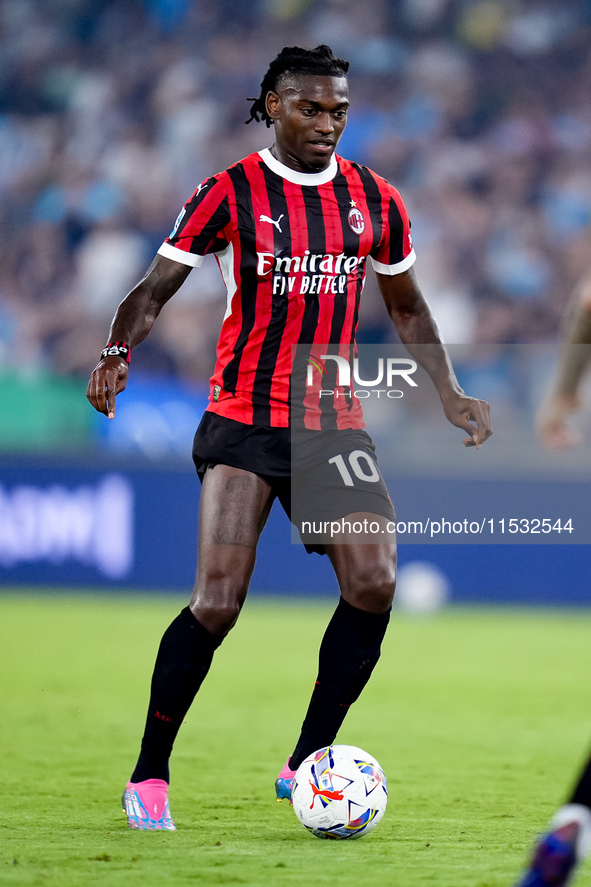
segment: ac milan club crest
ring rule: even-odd
[[[357,207],[353,206],[348,213],[348,222],[350,227],[354,233],[361,235],[365,228],[365,221],[362,213]]]

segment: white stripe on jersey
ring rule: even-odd
[[[371,255],[370,257],[373,267],[376,272],[384,275],[393,276],[402,273],[410,268],[414,263],[416,259],[416,254],[413,248],[410,253],[401,261],[393,265],[389,265],[376,261]]]
[[[237,288],[237,282],[233,273],[234,267],[234,251],[232,242],[231,241],[225,249],[215,254],[218,261],[222,278],[227,290],[227,296],[226,311],[223,318],[224,322],[232,312],[232,300]]]
[[[189,266],[193,268],[200,267],[203,261],[204,256],[194,254],[173,246],[171,244],[164,242],[158,250],[158,254],[170,259]]]

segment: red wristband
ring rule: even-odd
[[[129,365],[131,349],[127,343],[123,342],[114,342],[106,345],[101,354],[101,359],[113,356],[122,357]]]

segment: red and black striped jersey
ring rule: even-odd
[[[338,390],[335,360],[319,366],[317,355],[329,353],[352,356],[368,257],[379,273],[393,275],[407,270],[415,260],[407,211],[397,190],[371,170],[334,155],[326,170],[311,174],[301,173],[282,165],[268,149],[251,154],[228,169],[204,181],[182,209],[172,232],[158,251],[161,255],[196,268],[210,252],[216,256],[227,291],[227,306],[218,343],[208,411],[248,424],[287,428],[299,411],[307,429],[364,427],[361,404],[351,391]],[[295,355],[303,355],[305,365],[318,368],[318,378],[308,369],[296,384]]]

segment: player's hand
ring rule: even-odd
[[[116,410],[116,396],[126,389],[129,370],[128,364],[122,357],[108,357],[101,360],[92,372],[88,385],[86,395],[92,406],[99,412],[104,414],[110,419],[114,418]]]
[[[577,395],[569,397],[558,394],[553,394],[544,401],[538,410],[535,420],[535,428],[537,437],[541,445],[550,452],[559,452],[575,448],[581,444],[582,436],[580,432],[567,424],[566,419],[569,415],[579,409],[581,402]]]
[[[448,421],[455,426],[461,428],[467,432],[469,436],[463,439],[464,446],[479,449],[482,445],[493,433],[490,412],[490,405],[486,401],[471,397],[463,393],[455,392],[443,401],[443,408]]]

